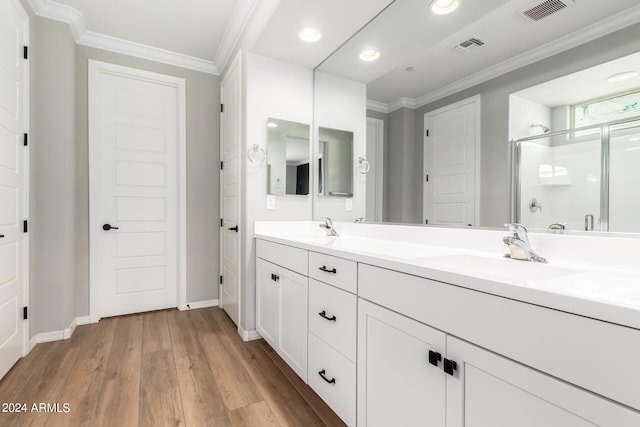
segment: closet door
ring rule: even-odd
[[[27,112],[26,91],[26,61],[23,56],[23,47],[26,43],[25,36],[28,31],[28,19],[18,0],[0,1],[0,379],[23,354],[23,304],[27,251],[27,238],[23,231],[23,220],[26,219],[27,187],[25,183],[28,160],[27,150],[23,143],[27,124],[25,117]]]

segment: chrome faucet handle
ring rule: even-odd
[[[322,216],[321,221],[325,221],[323,222],[325,223],[320,225],[323,227],[333,228],[333,223],[331,219],[332,218],[327,217],[323,217]]]
[[[354,223],[361,223],[367,221],[367,218],[365,217],[362,217],[355,219]]]
[[[519,235],[521,232],[525,237],[527,234],[527,228],[523,225],[519,223],[505,223],[504,226],[508,228],[509,232],[513,234],[515,236]]]

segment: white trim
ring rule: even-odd
[[[242,326],[238,325],[238,333],[244,342],[255,340],[263,338],[262,337],[256,330],[252,330],[248,331],[243,329]]]
[[[410,108],[418,108],[443,98],[531,64],[594,40],[637,23],[640,16],[640,5],[638,5],[577,31],[554,40],[548,43],[496,64],[490,67],[456,81],[450,84],[429,92],[417,98],[401,98],[385,104],[381,102],[367,100],[367,108],[385,113],[389,113],[403,107]],[[374,103],[383,106],[387,105],[388,112],[368,107]]]
[[[84,316],[80,317],[77,317],[72,320],[68,328],[61,330],[57,330],[46,332],[42,332],[35,335],[29,341],[28,351],[25,355],[29,353],[36,345],[40,343],[64,340],[71,338],[77,326],[93,323],[89,316]]]
[[[90,267],[90,281],[89,285],[90,307],[89,317],[91,322],[97,322],[100,318],[97,300],[97,270],[99,253],[91,246],[91,242],[97,240],[97,232],[100,223],[97,213],[98,202],[91,190],[99,185],[99,179],[95,146],[96,141],[95,132],[98,125],[92,120],[94,106],[92,100],[97,99],[97,77],[101,72],[150,81],[158,82],[164,85],[175,87],[177,91],[178,109],[177,125],[178,131],[178,201],[178,258],[177,262],[178,272],[178,284],[177,307],[182,310],[186,309],[186,84],[185,79],[89,59],[88,67],[89,97],[89,186],[90,191],[89,202],[90,250]]]
[[[222,40],[217,50],[213,61],[195,57],[94,32],[87,30],[85,18],[83,14],[73,7],[50,0],[27,0],[36,15],[69,24],[76,43],[87,46],[172,65],[215,75],[219,75],[237,43],[255,7],[257,0],[239,0],[235,8]]]
[[[216,307],[220,304],[218,299],[214,299],[212,300],[207,300],[192,302],[186,304],[186,308],[187,310],[192,309],[199,309],[212,307]]]
[[[385,103],[367,99],[366,108],[368,110],[374,111],[386,114],[390,112],[389,109],[389,105]]]
[[[428,160],[427,156],[428,152],[426,146],[427,142],[427,138],[426,134],[428,117],[472,103],[475,104],[476,121],[475,150],[475,178],[474,217],[475,227],[479,226],[480,222],[480,185],[481,173],[480,169],[481,163],[481,95],[478,94],[473,96],[428,112],[423,115],[423,130],[422,134],[423,142],[423,176],[430,172],[427,170]],[[428,190],[427,183],[423,180],[423,213],[422,220],[426,219],[428,212],[427,208],[428,194]]]

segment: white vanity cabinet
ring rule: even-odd
[[[307,251],[286,246],[258,240],[256,251],[257,256],[256,267],[256,328],[258,332],[306,383],[307,377],[307,339],[308,329],[307,325],[308,279],[304,273],[306,269]],[[304,260],[304,268],[299,264],[300,260]],[[274,264],[273,260],[284,265]]]
[[[309,275],[314,278],[309,278],[309,326],[308,383],[321,398],[349,425],[356,426],[356,363],[357,297],[355,293],[357,286],[357,266],[356,262],[309,251]]]

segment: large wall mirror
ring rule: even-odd
[[[280,196],[289,195],[308,195],[310,187],[310,125],[278,119],[268,118],[266,125],[268,135],[267,142],[267,194]]]
[[[321,127],[320,126],[318,136],[318,195],[324,197],[353,197],[353,132]]]
[[[565,129],[572,123],[564,120],[553,110],[559,105],[576,105],[608,97],[591,93],[595,83],[585,78],[570,77],[551,90],[559,94],[569,90],[578,94],[568,103],[551,105],[548,120],[540,118],[514,100],[513,95],[525,100],[526,89],[637,53],[640,36],[640,6],[636,0],[604,2],[598,0],[558,1],[555,9],[541,9],[531,0],[484,0],[480,2],[459,2],[459,8],[450,14],[436,15],[429,10],[429,2],[417,0],[395,0],[379,15],[317,67],[317,71],[366,84],[367,116],[384,122],[384,221],[420,224],[439,224],[426,208],[428,196],[438,193],[429,164],[439,164],[428,157],[437,132],[433,115],[475,97],[479,98],[477,159],[471,172],[476,178],[474,195],[477,221],[466,221],[459,226],[499,227],[514,218],[512,178],[513,164],[509,140],[533,136],[549,127],[551,133]],[[583,229],[585,216],[595,223],[592,230],[640,231],[640,227],[626,225],[629,215],[620,217],[617,228],[601,227],[601,199],[570,215],[549,216],[555,208],[551,198],[529,194],[520,203],[521,221],[532,228],[547,229],[550,224],[567,222],[573,230]],[[542,185],[538,164],[539,194],[552,194],[560,201],[580,200],[587,186],[566,185],[567,180],[557,176],[554,185]],[[455,188],[465,188],[461,180],[460,185],[441,195],[448,203],[458,203],[457,199],[468,196]],[[640,90],[640,77],[628,79],[619,94]],[[635,152],[622,145],[611,153],[611,166],[618,161],[618,150],[629,156]],[[602,151],[599,141],[593,157],[581,153],[600,168]],[[600,192],[601,175],[585,174],[580,179],[591,179]],[[528,202],[536,197],[543,210],[531,214]],[[616,140],[636,138],[626,130],[614,135]],[[617,72],[640,71],[640,62],[636,62]],[[451,134],[467,125],[464,120],[451,126]],[[622,172],[610,177],[610,182],[629,178]],[[449,163],[456,164],[456,158],[442,159]],[[445,148],[441,153],[455,152]]]

